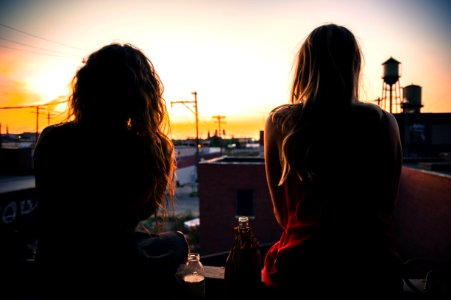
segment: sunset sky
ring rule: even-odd
[[[443,0],[310,0],[215,0],[66,0],[0,0],[0,107],[13,106],[29,106],[64,100],[68,94],[68,84],[85,57],[102,46],[114,42],[125,42],[134,44],[145,52],[154,64],[165,86],[165,97],[170,115],[173,138],[195,137],[194,114],[178,103],[171,108],[170,101],[194,100],[192,92],[197,91],[201,138],[206,138],[208,130],[212,133],[219,127],[213,116],[226,116],[220,128],[226,130],[226,136],[257,138],[268,112],[275,106],[288,102],[292,66],[296,52],[304,39],[315,27],[327,23],[336,23],[347,27],[355,34],[362,48],[364,59],[361,100],[371,102],[382,96],[382,63],[391,57],[401,62],[400,86],[415,84],[422,86],[423,112],[451,112],[451,1]],[[1,130],[17,133],[35,130],[36,116],[34,108],[22,109],[0,109]],[[50,106],[50,123],[60,122],[65,115],[64,104]],[[39,119],[39,131],[47,124],[47,111],[42,107]]]

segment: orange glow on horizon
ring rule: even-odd
[[[0,106],[25,106],[48,103],[61,96],[66,98],[70,81],[85,57],[102,46],[112,42],[129,42],[143,50],[153,63],[165,86],[165,96],[170,117],[173,138],[195,137],[194,115],[184,105],[170,106],[170,101],[193,100],[192,91],[198,91],[199,111],[199,138],[206,138],[209,130],[212,136],[219,125],[211,118],[215,115],[225,115],[226,136],[258,138],[266,117],[272,108],[287,102],[293,61],[298,48],[308,33],[319,25],[332,22],[348,27],[355,35],[362,49],[364,60],[362,78],[361,101],[372,102],[382,95],[382,63],[391,56],[401,62],[400,87],[415,84],[422,87],[423,112],[451,112],[451,44],[448,30],[451,26],[451,2],[438,0],[430,2],[408,1],[409,11],[403,1],[393,2],[388,0],[372,1],[331,0],[301,1],[282,0],[277,2],[221,1],[194,0],[189,2],[178,0],[134,0],[132,6],[126,1],[60,1],[39,0],[26,2],[16,1],[3,1],[0,6]],[[3,134],[7,125],[10,133],[35,132],[36,118],[32,108],[0,110],[0,120]],[[59,122],[65,118],[63,106],[52,106],[50,124]],[[43,113],[39,118],[39,131],[49,122]]]
[[[264,119],[257,117],[252,118],[240,119],[236,119],[234,120],[230,118],[227,122],[221,125],[221,135],[225,130],[225,136],[221,136],[225,139],[236,138],[244,138],[242,137],[252,138],[258,141],[259,137],[260,131],[264,129]],[[176,139],[183,139],[187,138],[192,139],[196,139],[196,132],[195,121],[191,122],[171,122],[171,138]],[[212,121],[210,122],[200,122],[199,127],[199,139],[207,139],[208,133],[214,137],[215,131],[219,130],[218,124]]]

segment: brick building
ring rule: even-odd
[[[212,160],[201,162],[198,171],[199,185],[198,189],[199,195],[199,212],[201,221],[200,232],[200,247],[203,254],[210,254],[229,250],[232,246],[234,236],[233,227],[237,225],[237,217],[241,215],[247,215],[251,217],[250,224],[258,240],[263,245],[277,241],[281,234],[281,229],[274,218],[272,205],[266,181],[263,157],[221,157]]]

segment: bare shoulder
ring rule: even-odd
[[[275,136],[279,136],[280,134],[279,129],[278,131],[279,126],[277,126],[276,121],[274,117],[274,112],[271,112],[267,117],[265,123],[264,133],[265,137],[265,142],[271,141],[273,140]]]
[[[61,123],[48,126],[42,131],[40,135],[40,139],[45,139],[52,138],[55,136],[65,135],[74,128],[74,124],[71,122],[67,122],[65,123]]]
[[[269,148],[276,145],[280,146],[282,139],[284,125],[287,119],[291,115],[292,105],[282,105],[275,108],[270,112],[266,119],[265,123],[264,138],[266,147]]]
[[[359,119],[364,119],[374,124],[380,124],[380,126],[387,126],[393,130],[391,131],[398,131],[398,124],[396,119],[393,114],[387,111],[372,103],[367,103],[359,102],[354,104],[353,105],[353,112],[355,116]]]
[[[384,111],[378,106],[374,104],[370,103],[361,102],[357,102],[352,105],[352,111],[356,114],[363,116],[361,117],[366,117],[372,119],[376,119],[380,120],[384,115]]]
[[[72,122],[66,122],[64,123],[56,124],[48,126],[40,133],[35,149],[39,151],[43,149],[53,148],[56,144],[60,144],[66,142],[64,141],[69,141],[73,138],[75,126]]]
[[[396,119],[393,114],[384,111],[385,114],[387,118],[388,126],[393,130],[397,132],[399,131],[399,128],[398,123]]]
[[[266,120],[266,126],[268,126],[271,128],[278,128],[280,129],[281,124],[285,122],[288,119],[292,117],[298,105],[289,104],[285,104],[277,107],[272,110],[269,114]]]

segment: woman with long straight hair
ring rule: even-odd
[[[393,115],[372,104],[359,102],[358,96],[362,56],[359,46],[353,34],[347,28],[333,24],[326,24],[314,29],[305,40],[298,53],[291,92],[291,103],[275,108],[267,119],[265,127],[265,161],[267,180],[273,204],[275,218],[283,229],[282,235],[266,254],[262,279],[266,286],[277,294],[292,293],[317,297],[329,295],[358,296],[362,299],[395,295],[402,289],[401,266],[392,235],[390,221],[396,198],[402,163],[402,153],[397,123]]]

